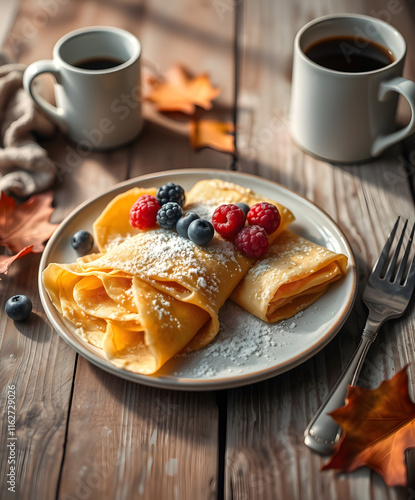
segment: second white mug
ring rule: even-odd
[[[89,27],[70,32],[58,41],[53,50],[53,60],[41,60],[29,65],[24,74],[23,83],[25,89],[45,114],[76,142],[85,149],[105,149],[120,146],[131,141],[140,133],[143,123],[141,111],[140,68],[141,45],[137,38],[127,31],[112,27]],[[50,104],[36,92],[33,85],[35,78],[42,73],[51,73],[56,80],[55,91],[56,107]]]
[[[300,29],[295,38],[291,103],[291,133],[294,140],[302,149],[315,156],[332,162],[347,163],[359,162],[377,156],[388,147],[403,139],[415,131],[415,83],[402,77],[406,48],[405,40],[395,28],[385,22],[368,16],[348,14],[320,17]],[[340,68],[326,61],[320,62],[312,59],[310,46],[335,39],[343,39],[341,48],[346,62],[352,61],[354,55],[363,55],[370,44],[390,54],[390,59],[379,66],[347,67],[345,62]],[[396,111],[399,94],[407,100],[411,109],[410,124],[396,131]]]

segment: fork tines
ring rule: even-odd
[[[387,240],[379,258],[373,269],[373,274],[378,278],[391,282],[398,282],[403,286],[415,280],[415,253],[413,241],[414,240],[415,222],[412,226],[409,238],[406,245],[404,253],[398,266],[399,255],[403,244],[406,231],[408,224],[408,220],[405,220],[397,244],[395,238],[401,218],[398,217],[392,230]]]

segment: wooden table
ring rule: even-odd
[[[17,325],[0,312],[1,349],[1,407],[5,415],[7,385],[16,385],[17,435],[17,459],[16,494],[7,492],[6,418],[1,419],[0,497],[37,500],[136,499],[377,499],[415,499],[415,486],[388,489],[380,477],[366,468],[347,474],[319,471],[326,460],[303,445],[303,430],[337,378],[356,346],[367,314],[360,297],[369,272],[397,215],[414,218],[415,141],[413,137],[371,163],[338,167],[309,157],[291,142],[288,126],[293,37],[300,26],[320,15],[346,11],[373,15],[389,22],[401,31],[409,44],[405,76],[415,78],[415,6],[411,0],[364,1],[360,0],[262,0],[254,1],[222,0],[106,0],[16,0],[2,2],[2,24],[5,51],[23,64],[50,57],[54,43],[69,30],[89,25],[115,25],[131,31],[142,41],[145,67],[162,72],[178,61],[196,73],[207,72],[221,91],[211,115],[236,122],[236,156],[206,149],[196,152],[190,148],[186,125],[162,119],[147,105],[144,133],[131,145],[105,153],[89,153],[70,161],[68,153],[70,145],[61,134],[45,144],[60,173],[54,187],[54,222],[59,222],[82,201],[103,192],[120,181],[160,170],[200,167],[241,170],[282,184],[317,204],[336,220],[354,249],[359,273],[359,292],[354,309],[340,333],[319,354],[289,372],[255,385],[217,392],[181,392],[156,389],[122,380],[105,372],[78,356],[53,330],[42,309],[37,288],[37,277],[40,255],[30,255],[15,262],[0,282],[1,312],[8,297],[24,292],[33,300],[34,312],[27,322]],[[415,388],[415,300],[402,318],[385,324],[379,340],[371,349],[359,384],[372,389],[408,363],[412,396]],[[399,108],[399,121],[404,123],[409,113],[403,102]]]

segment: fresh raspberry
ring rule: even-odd
[[[257,258],[266,254],[269,248],[269,243],[268,236],[264,228],[258,225],[249,225],[241,230],[237,235],[235,241],[235,245],[238,250],[244,253],[249,257]]]
[[[157,213],[160,208],[160,206],[155,197],[148,195],[143,195],[139,197],[130,210],[129,219],[130,225],[135,228],[142,229],[154,226],[156,223],[156,219]]]
[[[246,217],[242,209],[234,204],[228,204],[226,205],[222,205],[217,208],[213,214],[212,219],[213,228],[224,238],[231,239],[244,227]]]
[[[276,206],[266,202],[261,202],[252,206],[247,215],[248,224],[253,225],[258,225],[264,228],[267,234],[272,234],[279,226],[281,221],[281,217],[279,212]]]

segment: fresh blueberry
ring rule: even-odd
[[[184,205],[185,201],[185,192],[182,187],[171,182],[169,182],[158,189],[156,196],[157,200],[161,206],[169,202],[174,202],[182,206]]]
[[[5,306],[5,312],[12,320],[17,321],[22,321],[26,320],[29,316],[32,310],[32,303],[30,299],[25,295],[16,295],[8,299]]]
[[[182,215],[182,210],[181,206],[177,203],[173,202],[168,202],[161,207],[157,214],[157,222],[159,226],[166,229],[170,229],[175,227],[177,222]]]
[[[189,239],[188,232],[188,228],[191,223],[195,220],[199,219],[198,215],[192,212],[187,212],[177,221],[176,225],[176,229],[180,236],[185,237],[183,238]]]
[[[189,239],[198,245],[205,245],[210,242],[213,237],[214,233],[214,229],[212,224],[208,221],[204,219],[197,219],[190,223],[188,230],[188,235]]]
[[[242,209],[245,215],[246,216],[250,209],[249,205],[245,204],[247,203],[236,203],[237,206]]]
[[[94,244],[93,236],[89,232],[84,230],[80,230],[73,235],[71,239],[71,245],[79,254],[84,255],[91,251]]]

